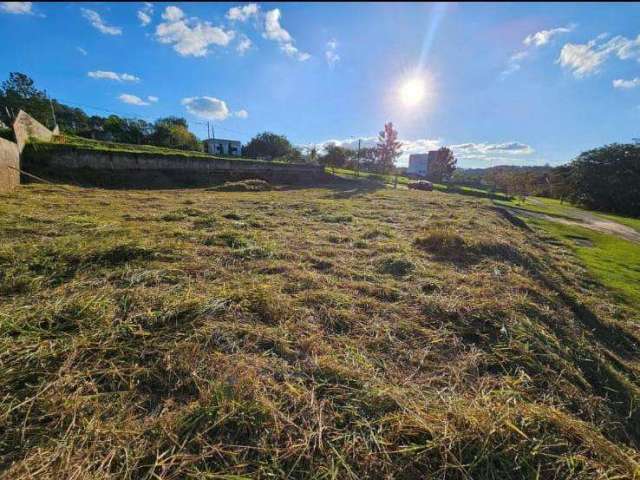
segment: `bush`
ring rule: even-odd
[[[608,211],[631,216],[640,216],[640,157],[640,145],[628,144],[612,144],[580,154],[571,164],[569,199],[574,202],[591,209]]]
[[[394,257],[387,257],[380,262],[378,270],[381,273],[388,274],[399,277],[407,275],[413,271],[415,267],[413,263],[407,259]]]

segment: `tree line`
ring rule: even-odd
[[[0,121],[9,127],[20,109],[24,110],[41,123],[51,128],[57,123],[61,132],[94,139],[121,143],[153,145],[184,150],[202,151],[202,144],[194,134],[190,132],[187,120],[180,117],[171,116],[157,119],[154,123],[139,119],[124,118],[114,114],[106,117],[95,115],[89,116],[82,109],[68,106],[50,97],[43,91],[37,88],[30,77],[20,72],[11,72],[8,78],[0,86]],[[9,137],[13,134],[4,129],[0,136]]]
[[[522,199],[535,195],[554,198],[593,210],[598,210],[636,217],[640,217],[640,144],[621,144],[615,143],[583,152],[567,164],[556,167],[514,167],[510,166],[496,167],[479,172],[461,172],[454,176],[454,181],[461,183],[477,183]]]

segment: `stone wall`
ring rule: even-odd
[[[29,147],[23,154],[22,169],[50,180],[75,181],[80,184],[107,187],[149,188],[203,186],[217,183],[221,181],[254,178],[263,179],[273,183],[312,183],[326,179],[324,167],[299,164],[289,164],[269,162],[193,157],[185,155],[159,155],[152,153],[136,153],[99,151],[59,145],[49,148],[33,149]]]
[[[14,122],[13,127],[16,140],[20,154],[22,152],[26,143],[27,143],[31,137],[40,141],[47,142],[51,140],[54,133],[25,112],[20,110]]]
[[[18,170],[20,165],[19,158],[19,153],[18,146],[14,143],[0,137],[0,192],[8,192],[20,184],[20,175]]]

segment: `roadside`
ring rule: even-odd
[[[508,210],[512,214],[526,218],[533,218],[562,224],[582,227],[602,233],[609,234],[633,242],[640,243],[640,219],[636,219],[607,214],[602,214],[563,204],[556,200],[537,198],[529,198],[526,203],[514,201],[495,201],[494,203]]]
[[[572,250],[594,279],[613,292],[616,297],[637,311],[640,304],[640,230],[631,227],[640,224],[640,220],[591,212],[546,199],[532,198],[525,204],[513,201],[494,201],[494,204],[523,220],[530,226],[551,237],[550,241],[560,241]],[[621,219],[627,224],[622,224]]]

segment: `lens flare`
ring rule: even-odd
[[[425,80],[419,77],[414,77],[408,79],[401,84],[399,94],[401,102],[407,107],[411,107],[419,105],[426,98],[426,89],[427,89]]]

